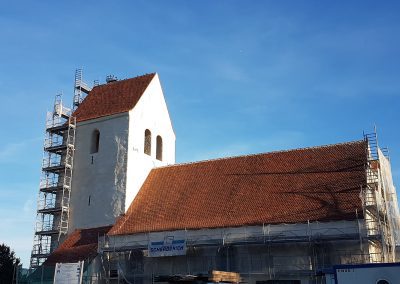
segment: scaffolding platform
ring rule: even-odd
[[[37,235],[55,235],[59,233],[59,231],[57,230],[50,230],[46,231],[38,231],[34,233]]]
[[[37,211],[38,213],[47,214],[55,214],[59,213],[62,209],[61,207],[57,207],[53,208],[48,208],[40,209]]]
[[[43,259],[41,258],[46,258],[51,254],[49,253],[47,254],[32,254],[32,256],[34,256],[36,258]]]
[[[66,150],[67,146],[68,145],[54,145],[56,146],[52,146],[44,147],[44,150],[48,152],[55,153],[61,153]]]
[[[45,167],[44,166],[43,171],[55,173],[59,172],[64,170],[66,166],[64,165],[56,165],[58,166],[53,166]]]
[[[59,133],[64,131],[68,129],[68,125],[55,125],[57,126],[52,126],[48,128],[46,128],[46,131],[52,133]]]
[[[38,189],[42,192],[47,193],[55,193],[62,190],[63,188],[63,186],[61,185],[59,186],[53,186],[45,187]]]

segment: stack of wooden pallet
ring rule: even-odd
[[[239,283],[240,281],[240,274],[235,272],[230,272],[213,270],[213,271],[210,272],[209,279],[210,282],[216,282],[235,283]]]

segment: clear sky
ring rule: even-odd
[[[377,124],[380,146],[389,146],[395,183],[400,187],[400,134],[399,123],[400,89],[400,1],[300,1],[217,1],[213,0],[183,1],[10,1],[0,0],[0,91],[1,101],[0,124],[1,128],[0,151],[0,241],[10,245],[27,267],[31,250],[43,144],[45,114],[52,106],[55,95],[63,91],[65,100],[71,101],[75,68],[83,67],[85,81],[92,82],[97,79],[104,83],[106,75],[113,74],[122,79],[152,72],[159,73],[177,137],[177,162],[193,161],[212,158],[342,142],[362,139],[363,131],[371,132]]]

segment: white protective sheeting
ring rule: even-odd
[[[400,246],[400,219],[399,208],[397,198],[396,189],[393,183],[391,167],[389,160],[385,157],[381,149],[378,149],[379,158],[381,171],[381,183],[383,187],[384,192],[387,206],[389,220],[390,224],[393,229],[394,239],[396,244]]]

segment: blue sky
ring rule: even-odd
[[[362,139],[363,130],[370,132],[377,124],[380,146],[389,146],[395,183],[400,185],[400,147],[399,118],[400,96],[400,2],[396,1],[117,1],[1,1],[3,5],[0,14],[0,90],[1,101],[0,124],[2,131],[0,143],[0,214],[2,221],[0,240],[11,246],[27,267],[31,248],[42,153],[45,113],[51,108],[55,94],[63,92],[65,100],[72,101],[74,68],[83,67],[85,81],[99,80],[104,83],[106,75],[113,74],[122,79],[152,72],[159,73],[177,137],[177,161],[181,162],[342,142]]]

